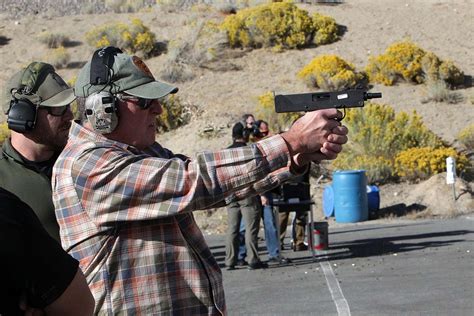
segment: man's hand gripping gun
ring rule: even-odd
[[[369,93],[362,89],[352,89],[338,92],[327,92],[307,93],[297,94],[275,95],[274,99],[275,105],[275,109],[277,113],[288,112],[299,112],[304,111],[304,112],[331,108],[344,109],[344,114],[343,119],[345,116],[345,108],[364,107],[364,101],[375,98],[382,98],[382,93]]]

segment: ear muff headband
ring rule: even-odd
[[[93,55],[91,62],[90,69],[90,85],[107,85],[111,83],[112,74],[113,70],[114,56],[123,51],[118,48],[110,46],[96,50]]]

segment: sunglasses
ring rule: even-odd
[[[69,104],[67,105],[66,105],[58,107],[54,107],[40,106],[39,109],[43,109],[47,111],[48,113],[49,114],[53,116],[60,117],[64,115],[70,108],[70,104]]]
[[[146,109],[150,108],[153,103],[154,99],[147,99],[134,96],[124,95],[118,95],[118,98],[122,101],[126,101],[126,100],[134,102],[142,109]]]

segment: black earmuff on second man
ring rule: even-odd
[[[113,67],[115,55],[122,52],[119,48],[109,46],[109,47],[100,48],[94,52],[90,65],[90,85],[104,85],[104,89],[89,96],[86,101],[85,112],[87,118],[93,129],[97,132],[103,134],[111,133],[116,127],[118,123],[117,100],[115,95],[109,91],[107,91],[107,86],[112,86]]]
[[[8,111],[7,124],[9,129],[19,133],[24,133],[34,129],[36,123],[37,109],[36,105],[30,101],[26,99],[15,99],[10,102],[10,107]]]
[[[39,84],[41,84],[48,74],[54,72],[54,68],[49,64],[38,62],[33,62],[21,72],[16,75],[18,82],[15,83],[16,87],[10,91],[12,98],[7,115],[7,124],[9,129],[19,133],[23,133],[34,129],[36,124],[37,110],[37,106],[35,103],[41,102],[41,98],[36,94]]]

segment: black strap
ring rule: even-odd
[[[109,46],[107,47],[101,48],[95,51],[92,58],[91,62],[90,71],[90,85],[101,85],[108,84],[111,80],[111,73],[110,69],[112,69],[114,61],[114,56],[123,51],[113,46]]]

